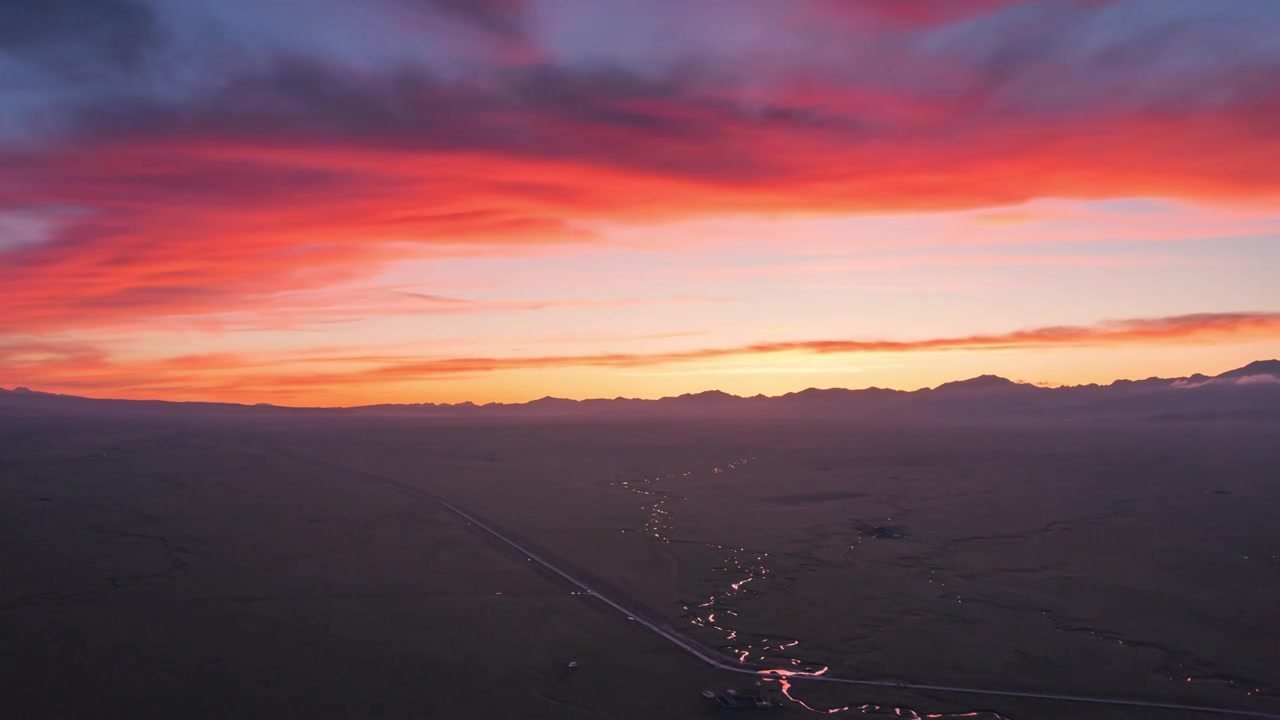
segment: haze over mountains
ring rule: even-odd
[[[1086,417],[1160,420],[1231,419],[1280,419],[1280,360],[1257,361],[1216,376],[1196,374],[1187,377],[1119,380],[1107,385],[1044,387],[987,375],[913,391],[882,389],[810,389],[778,396],[739,397],[716,390],[653,400],[624,398],[576,400],[549,397],[518,404],[388,404],[341,408],[296,408],[265,405],[97,399],[37,392],[21,387],[0,391],[0,413],[11,414],[222,414],[267,413],[444,417],[620,418],[691,417],[722,418],[783,417],[906,420],[1045,419]]]

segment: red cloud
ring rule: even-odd
[[[830,128],[722,117],[695,144],[671,143],[640,130],[610,129],[589,144],[596,156],[560,159],[310,144],[232,144],[212,138],[85,147],[7,162],[0,181],[7,203],[22,208],[81,208],[77,214],[58,213],[62,229],[50,242],[10,251],[0,269],[8,307],[0,329],[32,331],[126,323],[140,316],[202,314],[237,310],[269,292],[320,287],[366,274],[379,264],[432,252],[481,252],[482,247],[591,241],[572,220],[672,220],[730,212],[846,213],[951,209],[1011,204],[1041,196],[1084,197],[1165,196],[1236,201],[1274,197],[1280,190],[1280,157],[1259,144],[1247,118],[1210,116],[1186,118],[1135,117],[1094,128],[1044,123],[1033,141],[1022,128],[996,124],[950,142],[924,138],[866,144],[852,143]],[[681,167],[659,168],[606,155],[619,144],[679,155]],[[715,170],[726,157],[742,167],[739,176]],[[581,132],[571,126],[541,129],[546,136]]]

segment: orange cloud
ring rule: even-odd
[[[637,367],[703,360],[785,353],[839,354],[1030,349],[1161,342],[1172,343],[1204,342],[1210,340],[1280,338],[1280,312],[1202,314],[1105,322],[1094,326],[1060,326],[1039,328],[994,335],[978,335],[903,341],[869,340],[820,340],[758,343],[730,348],[712,348],[666,353],[497,358],[453,358],[387,365],[368,372],[372,376],[416,377],[457,373],[490,372],[505,369],[574,366]]]
[[[1104,322],[1095,325],[1046,327],[1004,333],[896,341],[847,339],[755,343],[740,346],[655,353],[612,353],[568,355],[424,358],[406,354],[351,354],[340,349],[316,350],[309,354],[259,357],[229,354],[209,354],[117,362],[99,350],[82,344],[33,343],[0,345],[0,383],[73,393],[144,398],[173,398],[251,402],[263,400],[316,404],[340,391],[343,397],[357,396],[364,390],[416,381],[520,371],[584,367],[607,368],[637,368],[789,354],[810,355],[987,351],[1120,346],[1125,345],[1233,343],[1280,339],[1280,312],[1201,314]]]

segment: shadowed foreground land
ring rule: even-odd
[[[0,521],[5,581],[0,591],[0,671],[21,717],[552,717],[703,717],[701,688],[740,685],[743,679],[710,668],[558,580],[445,510],[367,478],[372,475],[417,487],[465,507],[707,644],[773,667],[829,668],[832,675],[1109,696],[1279,712],[1280,532],[1275,521],[1280,427],[1154,422],[1095,428],[875,428],[849,423],[470,422],[414,419],[0,420]],[[1191,714],[796,683],[792,694],[817,708],[873,703],[937,714],[991,709],[1012,718],[1198,717]],[[560,669],[571,658],[583,667],[567,678]]]

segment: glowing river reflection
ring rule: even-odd
[[[719,648],[742,663],[767,668],[758,672],[763,683],[774,684],[786,699],[807,711],[824,714],[844,713],[913,719],[952,720],[963,718],[986,720],[1010,720],[1004,716],[990,711],[975,711],[953,714],[922,714],[906,707],[887,707],[873,704],[851,705],[822,709],[795,697],[790,677],[822,677],[830,669],[825,665],[804,660],[799,655],[800,639],[754,633],[744,628],[738,611],[733,608],[760,591],[770,575],[767,552],[714,543],[683,540],[673,537],[675,526],[671,506],[686,498],[664,487],[680,481],[691,482],[705,474],[718,475],[738,469],[752,461],[752,457],[742,457],[700,472],[691,470],[646,478],[611,481],[612,485],[640,497],[645,520],[639,531],[653,542],[695,544],[714,551],[721,559],[713,570],[724,577],[722,586],[703,600],[682,605],[683,614],[689,624],[701,630],[715,633],[722,639]]]

